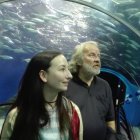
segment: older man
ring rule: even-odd
[[[106,81],[102,79],[97,76],[100,72],[101,65],[100,58],[100,51],[96,42],[92,41],[88,41],[80,44],[76,46],[70,62],[70,70],[73,74],[73,78],[70,82],[66,96],[78,105],[80,109],[82,115],[84,130],[84,140],[105,140],[106,138],[106,130],[107,126],[108,126],[115,130],[114,108],[113,106],[112,95],[111,90],[109,85]]]

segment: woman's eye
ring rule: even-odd
[[[65,71],[65,68],[61,68],[60,71]]]

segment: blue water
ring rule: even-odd
[[[91,2],[102,7],[109,12],[117,16],[130,24],[132,29],[126,27],[126,25],[114,19],[102,12],[82,5],[74,3],[67,2],[60,0],[50,0],[52,1],[40,0],[29,1],[25,0],[19,0],[0,4],[0,103],[5,103],[12,99],[17,94],[18,85],[29,59],[37,52],[45,50],[59,50],[65,53],[65,54],[69,60],[75,45],[83,41],[94,40],[98,42],[103,58],[102,66],[108,68],[102,70],[113,74],[122,80],[126,86],[126,94],[124,107],[128,121],[133,125],[140,125],[140,94],[139,90],[140,80],[140,54],[139,56],[140,48],[139,19],[139,9],[140,1],[134,1],[134,3],[124,2],[121,4],[117,4],[110,0],[107,1],[97,0]],[[130,12],[126,12],[127,9]],[[134,28],[137,30],[131,30]]]

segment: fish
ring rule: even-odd
[[[126,9],[122,12],[128,15],[131,15],[136,13],[140,11],[140,9],[136,8],[130,8]]]
[[[19,14],[13,11],[9,11],[9,15],[11,19],[20,19],[20,18]]]
[[[8,24],[12,25],[15,24],[13,20],[7,19],[0,19],[0,23],[4,24]]]
[[[124,62],[126,63],[131,67],[135,69],[136,66],[131,63],[130,61],[129,61]]]
[[[9,43],[10,44],[14,44],[14,43],[10,37],[7,36],[3,36],[1,37],[3,41]]]
[[[122,13],[116,13],[114,14],[120,18],[124,19],[125,17],[126,16]]]
[[[133,52],[129,49],[126,49],[125,51],[126,53],[131,55],[132,53]]]
[[[48,16],[44,16],[43,21],[44,19],[45,23],[47,22],[56,23],[62,25],[64,23],[58,20],[60,19],[56,18],[52,18]]]
[[[140,103],[140,89],[138,89],[135,95],[136,95],[137,98]]]
[[[22,44],[22,41],[18,39],[14,38],[13,41],[14,43],[18,44]]]
[[[11,50],[11,47],[7,46],[9,45],[1,44],[0,42],[0,49],[3,50]]]
[[[37,18],[32,18],[31,21],[37,23],[45,23],[45,21],[41,19]]]
[[[24,27],[24,28],[26,32],[26,33],[37,34],[38,34],[38,30],[34,29],[35,28],[30,28]]]
[[[139,48],[133,44],[128,44],[128,46],[129,46],[136,51],[139,51]]]
[[[135,0],[113,0],[111,1],[118,5],[123,6],[133,4],[135,3]]]
[[[105,45],[100,43],[99,46],[104,52],[105,50],[108,51],[108,46]]]
[[[125,59],[131,59],[133,57],[131,55],[124,53],[126,54],[122,54],[127,58]]]
[[[15,48],[17,49],[12,49],[11,51],[18,54],[26,54],[26,53],[23,48]]]
[[[138,48],[140,48],[140,44],[133,40],[129,40],[130,44],[132,44],[136,46]]]
[[[129,37],[128,36],[124,34],[120,34],[121,38],[124,40],[129,40]]]
[[[29,63],[31,59],[32,58],[27,58],[23,60],[24,62]]]
[[[131,94],[127,94],[125,98],[125,102],[126,104],[130,104],[133,100],[132,101],[133,96]]]
[[[109,20],[97,17],[99,18],[96,19],[98,19],[104,24],[113,28],[116,28],[116,25],[110,22]]]
[[[6,8],[11,8],[15,6],[11,3],[9,2],[14,0],[0,0],[1,7],[2,6]]]
[[[4,55],[0,55],[0,59],[7,60],[13,60],[14,58],[12,56]]]
[[[36,23],[29,21],[23,21],[22,24],[24,25],[31,26],[35,26],[36,24]]]
[[[130,20],[135,19],[139,19],[140,17],[140,11],[136,13],[129,16],[128,19]]]
[[[119,34],[120,33],[116,30],[108,26],[109,27],[105,26],[104,27],[106,30],[111,32],[115,34]]]

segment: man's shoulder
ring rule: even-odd
[[[71,79],[69,82],[69,86],[79,85],[77,81],[75,79]]]
[[[109,83],[104,79],[98,76],[95,76],[95,81],[93,81],[94,84],[94,82],[98,84],[102,84],[108,86],[109,86]],[[71,79],[69,83],[69,87],[70,87],[73,86],[71,87],[76,86],[81,86],[81,84],[79,84],[79,82],[73,78],[74,79]]]
[[[96,82],[99,83],[106,84],[104,85],[109,85],[109,83],[104,79],[98,76],[96,76]]]

